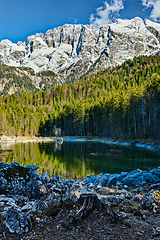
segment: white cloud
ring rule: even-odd
[[[160,0],[142,0],[142,5],[146,7],[147,8],[152,8],[151,15],[150,13],[150,18],[154,20],[154,21],[158,21],[158,18],[160,21]]]
[[[113,22],[116,18],[117,17],[120,10],[124,9],[124,7],[123,0],[114,0],[109,4],[106,0],[104,3],[104,8],[102,7],[100,7],[96,9],[96,13],[97,17],[95,17],[93,13],[90,17],[90,25],[94,27],[99,27],[105,25],[106,25]]]

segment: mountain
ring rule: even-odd
[[[59,77],[57,76],[51,71],[40,72],[36,74],[35,73],[32,69],[27,67],[28,68],[23,67],[23,68],[18,67],[14,67],[8,66],[4,64],[0,64],[0,96],[3,96],[8,94],[10,95],[14,93],[25,91],[29,91],[34,92],[38,90],[45,90],[46,88],[50,88],[58,84],[59,83],[61,83]]]
[[[44,35],[40,34],[29,36],[25,42],[19,42],[16,44],[8,40],[2,40],[0,43],[0,61],[7,65],[17,67],[27,67],[32,68],[35,72],[52,71],[64,82],[68,80],[73,80],[80,77],[88,71],[95,71],[104,69],[108,67],[113,67],[117,65],[121,65],[125,60],[130,59],[132,60],[135,56],[146,55],[160,55],[160,24],[152,22],[148,20],[143,21],[141,18],[137,17],[130,20],[123,20],[119,19],[116,23],[104,26],[98,29],[87,25],[82,25],[80,24],[76,25],[66,24],[62,27],[58,27],[52,30],[48,30]]]

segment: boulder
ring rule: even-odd
[[[159,178],[155,175],[152,174],[152,173],[145,171],[144,172],[143,170],[142,175],[145,179],[146,181],[151,183],[155,183],[159,181]]]
[[[150,171],[151,174],[156,175],[160,180],[160,169],[154,169]]]
[[[146,179],[144,177],[141,172],[134,172],[136,171],[132,172],[126,177],[122,179],[123,184],[125,184],[129,186],[133,185],[137,186],[142,185],[147,183]]]
[[[20,195],[27,196],[31,198],[39,198],[40,196],[39,188],[38,187],[37,183],[34,178],[32,171],[30,168],[20,166],[18,163],[12,163],[12,164],[0,169],[0,194],[4,194],[8,193],[14,195]]]
[[[83,181],[83,183],[87,184],[88,183],[94,183],[94,182],[96,179],[96,177],[91,174],[89,175],[87,175]]]
[[[25,232],[28,232],[31,228],[32,224],[31,223],[31,217],[29,213],[24,213],[18,209],[14,207],[8,207],[8,209],[3,212],[2,213],[3,218],[3,222],[8,228],[11,233],[16,233],[21,234]]]

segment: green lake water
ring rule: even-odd
[[[17,162],[23,165],[36,165],[40,167],[37,171],[40,175],[44,171],[50,174],[50,176],[54,176],[56,174],[72,178],[78,178],[86,176],[88,174],[92,174],[96,176],[101,172],[106,173],[119,173],[122,171],[130,171],[138,168],[142,170],[152,169],[156,167],[160,166],[160,155],[156,153],[146,150],[132,149],[115,146],[108,145],[103,143],[93,142],[63,142],[62,144],[58,142],[54,142],[50,143],[15,143],[17,144],[6,143],[0,144],[0,149],[4,150],[4,152],[0,154],[0,162],[8,163]],[[14,151],[8,152],[7,150],[9,149]]]

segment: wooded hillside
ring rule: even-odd
[[[132,61],[128,60],[121,66],[114,69],[107,69],[96,74],[92,73],[72,83],[67,83],[63,85],[59,85],[49,90],[33,93],[25,92],[18,95],[14,94],[10,96],[0,97],[0,134],[13,135],[54,135],[57,129],[64,135],[90,135],[103,136],[116,138],[148,138],[150,137],[160,139],[160,57],[156,56],[140,56]]]

